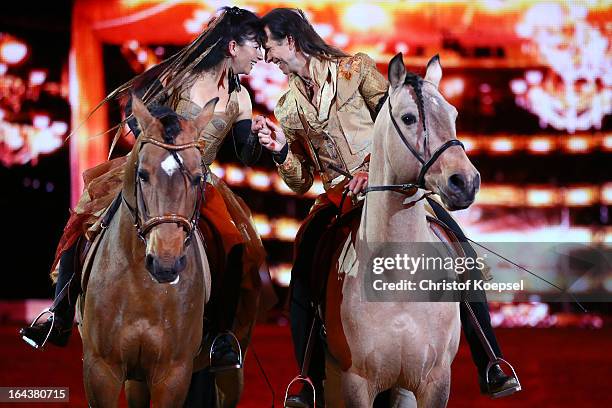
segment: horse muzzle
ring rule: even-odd
[[[159,283],[169,283],[173,284],[178,283],[179,277],[179,273],[185,269],[187,263],[187,259],[185,255],[174,258],[162,260],[158,257],[150,254],[146,256],[145,264],[147,269],[154,279]]]
[[[449,176],[446,185],[440,190],[440,195],[446,207],[452,211],[468,208],[475,200],[476,193],[479,191],[480,185],[480,176],[477,172],[471,179],[460,173]]]

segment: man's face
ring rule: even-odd
[[[286,75],[293,72],[297,72],[296,61],[296,49],[294,45],[290,43],[288,37],[279,41],[273,39],[269,29],[266,25],[265,30],[267,37],[265,45],[265,61],[269,63],[273,63],[277,65],[282,72]]]

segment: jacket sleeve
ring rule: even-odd
[[[388,94],[388,90],[389,86],[388,82],[382,74],[377,69],[375,61],[367,55],[362,53],[355,54],[361,59],[362,68],[361,69],[362,75],[359,90],[365,101],[369,109],[373,119],[375,119]]]
[[[312,186],[314,178],[314,170],[307,154],[298,140],[294,130],[283,126],[280,124],[287,138],[289,148],[285,160],[281,163],[276,163],[279,174],[289,188],[299,195],[306,193]]]

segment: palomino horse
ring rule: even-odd
[[[428,224],[424,202],[418,199],[431,192],[437,193],[450,210],[466,208],[473,202],[480,183],[480,176],[469,160],[456,136],[455,123],[457,112],[437,90],[443,72],[437,55],[429,61],[424,79],[406,71],[401,53],[391,60],[389,67],[389,96],[375,122],[369,174],[369,185],[359,226],[353,240],[349,238],[338,252],[332,274],[341,273],[340,278],[330,277],[330,281],[340,279],[341,302],[335,326],[328,307],[326,319],[330,357],[327,362],[328,376],[326,387],[327,407],[371,407],[377,394],[388,389],[394,389],[399,400],[395,406],[405,406],[411,402],[404,396],[412,391],[419,407],[443,407],[447,403],[450,387],[450,366],[458,348],[460,328],[459,309],[457,302],[405,302],[397,301],[369,302],[364,297],[368,280],[362,275],[365,271],[357,265],[367,263],[367,245],[407,242],[440,242]],[[417,257],[421,254],[407,245],[407,255]],[[334,384],[333,372],[340,373],[340,384]],[[333,389],[341,390],[341,395],[334,395]]]
[[[149,407],[150,400],[158,407],[181,407],[186,397],[192,373],[194,359],[198,354],[202,340],[203,312],[210,293],[210,271],[197,224],[205,177],[197,136],[211,118],[218,98],[211,100],[196,119],[188,122],[167,108],[157,108],[151,113],[141,101],[133,97],[133,112],[142,131],[127,161],[121,194],[115,202],[116,213],[96,243],[82,314],[83,367],[85,388],[90,407],[115,407],[124,382],[130,407]]]

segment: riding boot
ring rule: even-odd
[[[469,312],[465,304],[461,301],[460,306],[460,316],[464,334],[468,342],[473,360],[478,369],[480,392],[493,398],[498,398],[512,394],[521,390],[517,378],[505,374],[499,364],[494,364],[488,371],[488,382],[487,379],[487,368],[490,361],[484,346],[477,333],[478,328],[474,324],[469,316]],[[491,325],[488,303],[484,302],[471,302],[469,303],[483,332],[491,347],[496,357],[503,358],[502,354]]]
[[[312,319],[317,319],[314,328],[314,333],[319,333],[322,328],[314,313],[310,313],[310,317],[305,317],[306,332],[303,338],[298,339],[294,336],[294,343],[296,350],[303,350],[302,354],[296,356],[300,367],[302,367],[302,374],[309,378],[314,388],[314,395],[312,386],[304,381],[299,381],[303,384],[296,390],[290,390],[286,397],[285,403],[284,407],[299,408],[318,408],[324,406],[324,392],[323,383],[325,376],[325,354],[323,342],[319,336],[315,334],[310,338],[311,344],[308,344],[309,330],[312,323]],[[292,332],[295,335],[297,327],[293,323],[295,321],[296,313],[292,306]],[[305,354],[308,347],[311,347],[309,361],[305,362]],[[308,366],[304,373],[304,363]],[[314,403],[316,399],[316,407]]]
[[[49,310],[51,316],[44,322],[31,325],[20,330],[20,334],[23,340],[34,348],[40,348],[44,346],[47,341],[57,346],[62,347],[66,346],[71,335],[76,307],[76,302],[80,293],[80,284],[79,279],[75,278],[76,262],[76,252],[77,244],[75,244],[64,252],[60,258],[58,276],[56,284],[54,301],[53,305]]]
[[[203,328],[204,338],[204,344],[210,345],[210,364],[208,368],[200,370],[192,374],[189,390],[183,408],[216,406],[215,373],[222,371],[238,369],[242,367],[242,360],[239,350],[239,343],[232,331],[239,300],[243,267],[242,258],[244,249],[242,245],[235,245],[227,257],[227,261],[224,268],[219,268],[215,272],[223,270],[223,274],[211,274],[211,296],[206,306]]]
[[[469,344],[473,360],[478,370],[480,388],[481,392],[494,398],[499,398],[522,390],[517,378],[505,374],[499,364],[495,364],[486,372],[490,360],[484,345],[478,335],[477,328],[470,317],[470,313],[464,302],[460,302],[460,317],[465,336]],[[485,291],[472,291],[469,303],[480,326],[496,358],[503,358],[501,351],[491,325],[490,316]],[[459,240],[467,258],[477,259],[478,255],[457,223],[440,203],[432,199],[427,199],[438,218],[451,228]],[[473,269],[466,272],[469,280],[483,280],[482,271],[478,269]]]
[[[292,337],[296,359],[299,367],[304,367],[304,362],[311,326],[316,314],[314,303],[319,294],[313,292],[312,275],[317,272],[313,267],[313,260],[317,245],[323,233],[336,213],[336,208],[332,206],[322,209],[310,223],[302,235],[297,253],[291,273],[290,294],[290,317]],[[325,377],[325,354],[323,342],[317,334],[311,337],[312,344],[308,370],[304,373],[312,382],[315,388],[317,405],[323,406],[324,397],[323,392],[323,381]],[[285,406],[299,408],[305,407],[314,408],[313,401],[312,388],[304,383],[299,392],[288,394],[286,399]],[[319,333],[321,324],[317,323],[315,329],[315,333]]]
[[[225,270],[221,280],[220,285],[216,287],[216,294],[214,301],[214,319],[216,324],[210,324],[208,333],[211,333],[211,351],[210,372],[215,372],[240,368],[242,367],[242,360],[238,345],[238,341],[232,332],[236,315],[240,295],[242,272],[243,274],[243,257],[244,249],[243,245],[236,245],[230,251],[228,255]],[[215,292],[213,289],[213,297]]]

